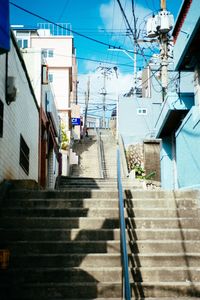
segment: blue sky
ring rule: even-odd
[[[54,22],[59,23],[71,23],[72,29],[80,33],[109,44],[122,47],[133,50],[133,45],[130,34],[127,35],[127,31],[123,17],[118,5],[117,0],[48,0],[10,0],[14,3]],[[102,105],[97,105],[102,102],[102,95],[103,77],[95,70],[100,66],[112,67],[118,66],[118,81],[114,73],[106,82],[107,100],[107,115],[110,113],[116,104],[117,93],[122,95],[130,90],[133,85],[133,63],[131,59],[122,52],[114,51],[109,51],[108,47],[88,40],[84,38],[74,35],[74,41],[78,62],[78,77],[79,83],[78,87],[79,103],[84,105],[85,99],[84,95],[87,88],[88,75],[90,78],[90,92],[91,98],[89,106],[90,113],[102,114]],[[141,33],[145,30],[145,22],[150,15],[157,13],[160,7],[160,0],[135,0],[137,22],[137,26]],[[19,10],[11,5],[10,8],[11,24],[21,24],[34,26],[43,21],[26,13]],[[183,0],[167,0],[167,9],[176,16]],[[121,0],[122,5],[131,25],[133,25],[133,20],[131,0]],[[137,68],[145,67],[146,63],[142,55],[137,55]],[[150,45],[151,49],[144,52],[151,55],[155,52],[156,45]],[[149,44],[143,47],[149,47]]]
[[[127,48],[131,48],[130,38],[126,34],[126,30],[123,19],[116,0],[58,0],[59,1],[51,0],[12,0],[11,2],[15,3],[42,16],[55,22],[64,22],[71,23],[72,29],[86,35],[109,44]],[[79,67],[79,73],[85,74],[95,69],[100,64],[97,62],[89,61],[90,59],[118,65],[122,72],[127,73],[132,72],[132,61],[122,53],[108,51],[108,47],[88,40],[78,36],[74,35],[75,39],[75,46],[77,50],[77,54]],[[138,18],[138,26],[142,26],[148,15],[159,10],[160,0],[136,0],[136,14]],[[43,21],[24,12],[19,10],[11,5],[10,10],[11,20],[11,24],[16,24],[35,25],[38,23]],[[176,16],[181,4],[182,0],[175,0],[177,1],[167,0],[167,9]],[[133,19],[130,13],[131,0],[121,0],[122,4],[131,24]],[[138,57],[138,66],[143,66],[145,63],[142,57]]]

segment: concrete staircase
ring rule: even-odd
[[[94,131],[89,130],[89,137],[84,139],[84,142],[83,140],[78,143],[75,143],[73,147],[74,152],[78,155],[79,159],[79,161],[78,165],[72,165],[70,175],[72,177],[86,177],[99,178],[100,176],[99,164],[98,157],[98,146],[95,133]]]
[[[0,249],[8,249],[10,253],[10,260],[8,269],[0,270],[0,300],[48,300],[81,299],[121,299],[122,291],[122,274],[120,248],[119,216],[116,183],[115,179],[74,178],[60,177],[57,183],[58,191],[47,191],[13,190],[1,204],[0,235]],[[132,299],[166,300],[173,299],[200,299],[200,245],[199,208],[199,193],[194,191],[180,192],[148,191],[132,189],[130,183],[124,180],[125,194],[125,211],[127,231],[126,231],[128,250],[130,279]]]
[[[127,191],[126,196],[125,205],[128,242],[129,246],[129,261],[132,296],[135,299],[173,299],[177,298],[182,299],[191,299],[195,298],[200,299],[200,238],[199,215],[199,192],[192,191],[182,192],[146,191]]]
[[[120,238],[118,214],[118,205],[116,185],[111,181],[112,188],[108,187],[110,183],[93,180],[90,185],[87,179],[81,178],[75,186],[71,181],[69,190],[66,182],[62,181],[62,191],[42,191],[18,190],[10,191],[9,196],[1,203],[0,236],[0,249],[8,249],[10,253],[10,260],[8,269],[0,270],[0,300],[37,300],[94,299],[120,298],[122,291],[122,276],[120,252]]]
[[[117,151],[116,145],[116,141],[109,129],[105,130],[101,129],[100,133],[101,139],[103,145],[104,161],[104,171],[106,175],[106,178],[117,178],[117,160],[116,149]]]

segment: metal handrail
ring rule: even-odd
[[[98,152],[99,169],[100,173],[100,178],[105,178],[104,165],[103,157],[102,148],[102,142],[99,131],[96,127],[97,144]]]
[[[125,177],[129,177],[128,165],[126,157],[124,143],[121,135],[119,133],[118,135],[118,141],[121,157],[122,166],[123,174]]]
[[[117,148],[117,182],[118,186],[119,204],[120,226],[121,246],[122,256],[122,260],[123,276],[124,286],[125,300],[130,300],[131,298],[131,294],[129,276],[128,259],[126,243],[126,231],[125,227],[124,208],[124,202],[121,175],[121,171],[120,154],[119,145]]]

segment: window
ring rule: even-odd
[[[45,58],[47,57],[47,49],[43,49],[42,52],[42,57]]]
[[[48,76],[49,82],[53,82],[53,74],[50,74],[49,72]]]
[[[52,49],[49,49],[48,53],[48,57],[53,57],[54,55],[54,53]]]
[[[52,49],[42,49],[42,57],[45,58],[49,57],[50,58],[54,57],[54,50]]]
[[[29,148],[26,143],[23,137],[22,136],[21,134],[20,136],[20,165],[24,171],[28,176],[29,172],[29,155],[30,151]]]
[[[147,115],[147,109],[145,108],[138,108],[137,110],[137,114],[140,115]]]
[[[2,101],[0,99],[0,138],[3,137],[3,121],[4,109],[4,105]]]
[[[19,48],[28,48],[28,39],[17,39],[17,41]]]
[[[17,41],[19,48],[22,48],[22,39],[18,39]]]
[[[28,40],[23,40],[23,48],[28,48]]]

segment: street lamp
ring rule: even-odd
[[[128,56],[134,63],[134,75],[133,90],[133,94],[136,95],[137,79],[137,52],[135,51],[130,51],[132,50],[127,51],[126,49],[120,49],[112,48],[107,49],[110,51],[117,51],[122,52]],[[133,53],[134,55],[134,57],[133,57],[128,53]]]

